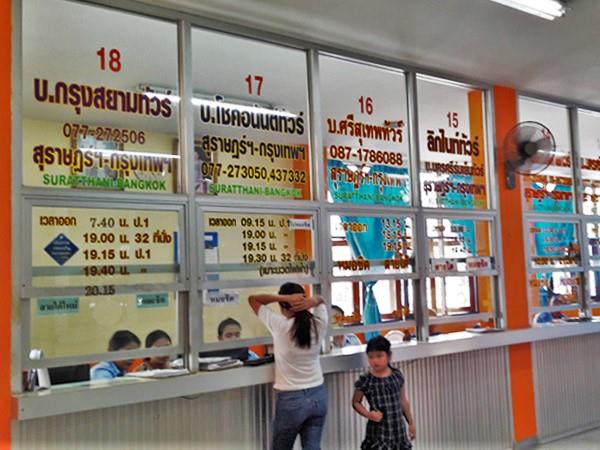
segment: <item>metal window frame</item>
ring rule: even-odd
[[[313,201],[276,201],[269,203],[273,207],[295,208],[294,212],[313,211],[319,224],[313,244],[318,249],[315,254],[318,268],[313,279],[303,281],[312,283],[325,297],[331,308],[330,291],[333,278],[324,270],[331,267],[327,221],[332,211],[361,215],[368,210],[367,205],[347,205],[328,203],[324,197],[324,168],[320,153],[323,141],[319,69],[319,55],[325,55],[401,72],[405,75],[412,203],[410,207],[378,207],[378,215],[413,215],[414,219],[417,265],[415,273],[399,279],[412,279],[415,298],[415,324],[419,340],[428,340],[428,321],[425,293],[427,251],[424,225],[426,215],[449,215],[467,219],[482,214],[499,227],[496,191],[493,182],[496,174],[491,170],[494,153],[493,98],[490,84],[420,68],[394,59],[366,53],[358,53],[351,49],[293,38],[166,8],[131,1],[109,0],[66,0],[172,22],[177,26],[179,88],[182,94],[179,110],[180,160],[178,193],[162,194],[156,199],[160,206],[174,205],[184,208],[185,218],[182,235],[189,248],[199,248],[198,237],[203,232],[198,209],[212,209],[222,204],[222,199],[196,196],[194,190],[194,170],[189,161],[193,160],[194,133],[190,101],[192,96],[191,82],[192,67],[191,30],[195,27],[304,51],[307,59],[309,130],[313,180]],[[486,137],[486,173],[489,194],[488,209],[475,212],[463,209],[430,210],[421,207],[419,131],[418,124],[417,75],[482,90],[484,94],[484,126]],[[203,258],[195,258],[190,250],[185,257],[186,273],[177,287],[182,319],[178,329],[186,331],[182,344],[190,371],[197,371],[197,360],[194,356],[202,348],[228,348],[230,344],[203,344],[203,309],[200,291],[210,286],[194,275],[204,272]],[[102,193],[25,187],[21,184],[22,158],[13,158],[13,234],[21,242],[19,225],[22,221],[23,200],[46,200],[52,203],[63,201],[69,204],[84,197],[92,201],[109,200],[118,202],[113,207],[127,203],[136,207],[147,206],[152,195],[140,193]],[[14,154],[21,154],[22,138],[21,84],[22,0],[13,0],[13,87],[12,100],[14,113],[12,147]],[[22,263],[13,251],[13,299],[21,299]],[[19,321],[21,309],[29,300],[13,301],[13,336],[23,336],[28,328]],[[265,201],[239,198],[227,202],[232,211],[237,207],[245,207],[257,212]],[[503,312],[503,292],[498,283],[502,278],[500,262],[494,282],[497,293],[496,317],[501,319]],[[21,358],[16,355],[13,359],[12,385],[15,392],[21,391]],[[269,338],[258,338],[254,340],[241,340],[238,344],[271,342]],[[226,285],[242,287],[248,284],[248,280],[240,280]],[[495,249],[501,249],[498,232],[492,242]],[[20,350],[22,339],[14,339],[13,349]],[[338,333],[328,326],[327,337]],[[375,324],[373,329],[384,329],[386,324]],[[400,323],[408,326],[410,321]]]
[[[538,273],[569,272],[579,274],[580,286],[577,291],[578,297],[578,302],[566,306],[565,310],[579,309],[584,318],[591,319],[592,314],[590,305],[589,276],[590,259],[588,251],[586,224],[594,221],[595,216],[583,214],[582,189],[578,112],[581,107],[575,103],[552,97],[519,91],[517,95],[517,106],[518,116],[520,121],[520,100],[566,109],[568,122],[567,129],[569,133],[570,153],[572,163],[570,176],[573,181],[573,213],[541,212],[527,211],[525,202],[521,202],[522,212],[522,220],[525,242],[525,261],[527,284],[532,275]],[[572,223],[576,225],[576,235],[580,248],[580,261],[578,266],[564,267],[532,268],[531,264],[532,258],[529,242],[529,223],[535,221],[543,222]],[[529,317],[530,324],[533,324],[533,317],[535,313],[547,311],[559,311],[562,305],[557,307],[548,306],[544,307],[533,306],[531,290],[528,285],[527,293]],[[524,200],[524,184],[520,183],[520,195]],[[591,109],[585,108],[592,112],[598,111],[595,107]]]

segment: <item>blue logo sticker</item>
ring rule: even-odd
[[[71,240],[61,233],[44,248],[47,254],[57,263],[62,266],[76,253],[79,249]]]

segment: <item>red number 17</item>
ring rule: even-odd
[[[249,95],[253,95],[252,82],[254,81],[256,85],[256,95],[260,97],[262,90],[263,76],[258,75],[254,75],[254,76],[249,74],[244,80],[245,80],[248,86],[248,91]]]

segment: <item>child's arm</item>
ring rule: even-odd
[[[352,406],[355,411],[360,415],[374,422],[380,422],[383,417],[383,413],[379,411],[369,411],[363,406],[362,401],[364,394],[359,390],[355,390],[353,395],[352,402]]]
[[[404,385],[401,390],[400,399],[401,404],[404,416],[407,422],[408,426],[408,431],[410,439],[412,440],[416,439],[416,427],[408,399],[406,393],[406,388]]]

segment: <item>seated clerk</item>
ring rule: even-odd
[[[165,331],[158,329],[148,334],[145,340],[145,348],[160,347],[172,346],[172,341],[169,335]],[[136,370],[140,371],[162,369],[167,369],[171,368],[170,356],[155,356],[153,357],[149,357],[145,359],[143,364]]]
[[[220,322],[217,329],[219,341],[231,341],[241,339],[241,334],[242,330],[241,325],[238,321],[230,317]],[[251,360],[258,359],[258,357],[255,353],[248,349],[248,359]]]
[[[348,346],[356,345],[360,345],[362,344],[358,337],[354,334],[350,333],[349,334],[333,336],[333,346],[336,348],[340,348]],[[336,305],[332,305],[331,320],[334,327],[339,327],[343,326],[343,319],[345,314],[342,308]]]
[[[565,323],[566,316],[560,311],[547,311],[538,313],[534,316],[533,321],[533,326],[537,327],[559,323]],[[568,303],[562,295],[558,294],[553,294],[550,300],[550,306],[554,306],[563,305]]]
[[[134,360],[121,360],[119,361],[105,361],[93,366],[90,372],[90,380],[96,380],[111,379],[124,376]],[[139,339],[135,334],[128,330],[119,330],[114,333],[109,342],[108,351],[115,351],[132,350],[140,348],[141,343]]]

